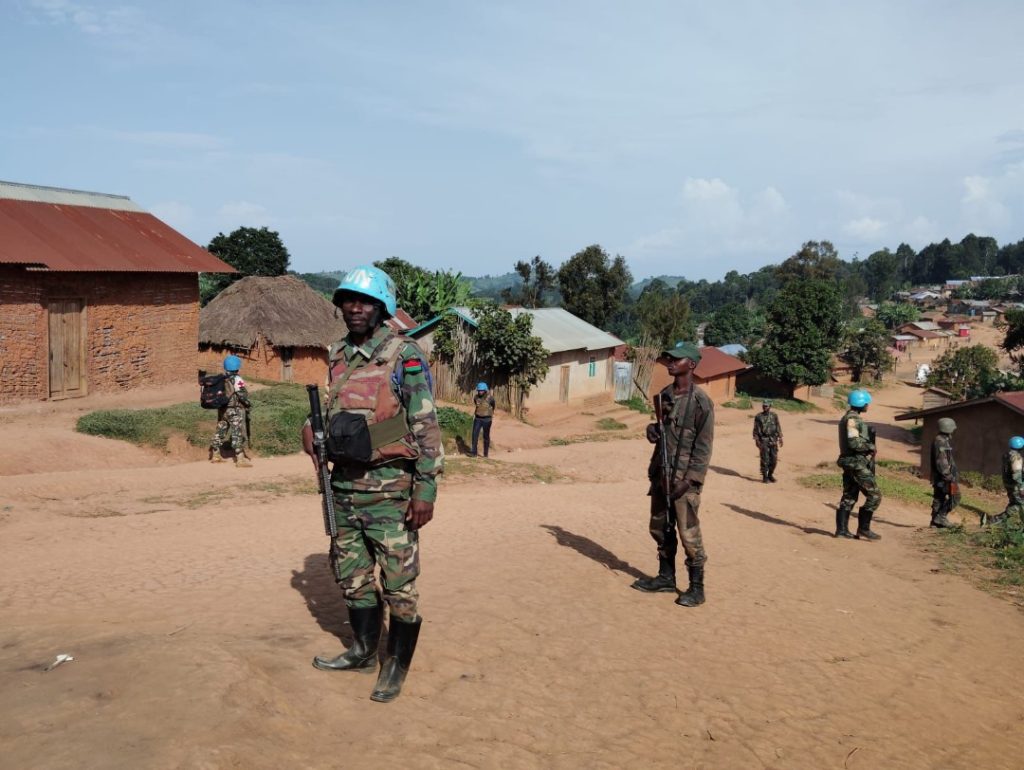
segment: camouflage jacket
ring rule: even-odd
[[[871,455],[875,450],[875,446],[871,440],[868,426],[857,410],[849,409],[839,422],[839,441],[841,458],[846,458]]]
[[[675,467],[670,482],[674,484],[685,479],[697,485],[703,485],[712,453],[714,427],[714,406],[710,398],[698,385],[693,385],[693,399],[689,415],[686,414],[687,394],[674,395],[672,383],[660,392],[665,415],[662,426],[665,433],[669,465]],[[662,479],[662,460],[659,447],[656,443],[649,466],[649,478],[653,481]]]
[[[931,479],[932,483],[958,481],[958,471],[956,465],[951,441],[948,435],[940,433],[935,438],[931,447]]]
[[[780,422],[775,412],[770,411],[767,413],[761,412],[754,417],[753,436],[756,443],[776,443],[783,438]]]
[[[228,402],[225,406],[218,408],[218,420],[223,420],[227,419],[227,415],[232,412],[241,412],[251,408],[251,404],[245,382],[242,377],[237,374],[227,376],[226,380],[229,392]]]
[[[1003,467],[1002,472],[1004,485],[1008,490],[1013,489],[1018,489],[1024,486],[1024,455],[1018,450],[1010,449],[1003,457]]]
[[[412,499],[435,502],[437,494],[437,476],[443,471],[444,455],[441,433],[435,411],[425,357],[416,344],[410,339],[401,351],[391,379],[395,391],[405,408],[409,428],[418,450],[416,459],[399,458],[373,467],[336,463],[332,471],[332,487],[338,494],[365,493],[378,493],[381,499],[401,498],[411,489]],[[382,326],[361,346],[356,346],[347,337],[330,346],[329,359],[335,361],[342,356],[354,366],[359,356],[366,361],[372,360],[377,351],[393,334],[386,326]]]

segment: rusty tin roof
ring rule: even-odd
[[[234,269],[125,197],[56,188],[0,182],[0,262],[56,271],[234,273]]]

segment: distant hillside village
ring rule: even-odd
[[[885,377],[894,363],[924,348],[936,354],[969,347],[977,325],[1018,325],[1024,281],[1019,275],[983,275],[910,284],[908,278],[977,265],[999,273],[1024,266],[1024,241],[999,248],[993,239],[969,236],[956,245],[946,241],[915,252],[907,246],[877,252],[864,261],[843,262],[828,241],[806,243],[790,258],[745,275],[732,271],[715,283],[667,276],[634,282],[625,259],[589,245],[556,268],[539,257],[517,263],[513,274],[471,279],[449,270],[430,271],[394,257],[376,263],[396,279],[400,307],[388,327],[419,342],[428,358],[438,398],[465,404],[478,380],[492,382],[499,406],[518,416],[537,406],[648,398],[665,380],[655,361],[660,349],[681,339],[696,339],[705,352],[696,377],[720,403],[743,393],[804,397],[836,383]],[[124,196],[0,182],[0,402],[58,399],[158,385],[195,382],[199,370],[215,370],[228,353],[241,357],[249,376],[278,381],[323,382],[329,345],[347,332],[330,298],[342,273],[292,274],[289,255],[278,234],[265,228],[244,228],[217,236],[203,249]]]

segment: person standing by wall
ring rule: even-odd
[[[489,453],[491,429],[495,407],[495,400],[486,382],[479,382],[474,397],[474,420],[472,430],[472,447],[471,456],[478,456],[478,440],[482,433],[483,439],[483,457],[488,457]]]
[[[945,417],[938,420],[938,433],[932,443],[931,452],[931,480],[933,487],[933,500],[930,527],[949,528],[956,526],[948,520],[948,515],[960,503],[959,478],[952,442],[952,436],[956,429],[956,422],[951,418]]]

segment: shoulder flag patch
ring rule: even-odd
[[[404,373],[409,375],[418,374],[423,371],[423,367],[422,362],[418,359],[411,359],[404,361],[403,366]]]

